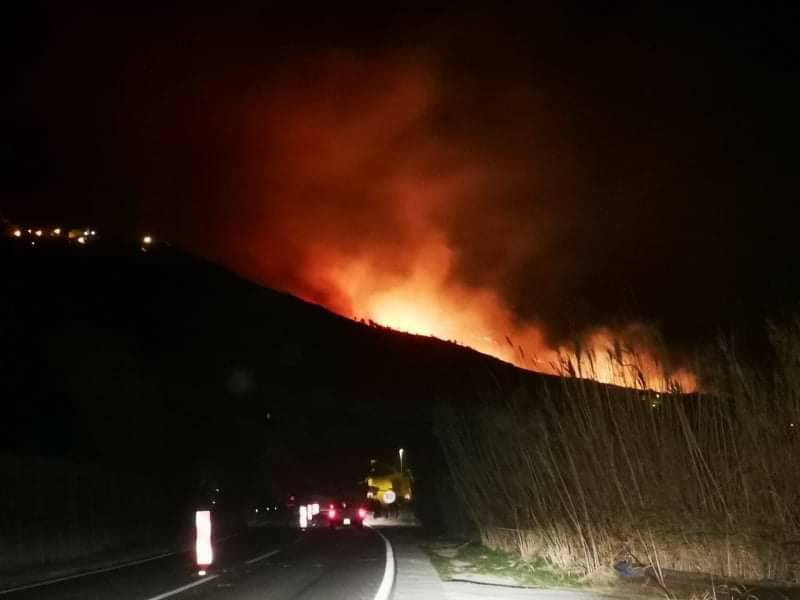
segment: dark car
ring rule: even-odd
[[[364,521],[368,513],[367,509],[362,503],[354,502],[350,500],[344,500],[337,503],[329,504],[326,514],[328,524],[331,528],[344,527],[363,527]]]

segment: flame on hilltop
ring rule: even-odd
[[[626,332],[615,332],[606,328],[596,330],[582,339],[580,350],[565,346],[552,347],[546,341],[542,328],[534,324],[519,324],[495,292],[467,287],[450,278],[452,252],[442,245],[431,244],[417,254],[417,261],[410,273],[402,277],[388,276],[368,260],[334,262],[325,271],[325,276],[349,300],[355,315],[395,330],[457,342],[525,369],[552,374],[569,374],[623,386],[664,391],[677,388],[683,391],[695,391],[696,378],[683,368],[667,373],[665,366],[640,335],[638,342],[631,338],[631,325]],[[647,328],[636,326],[647,334]]]
[[[159,90],[154,81],[182,81],[172,112],[149,115],[136,129],[139,164],[146,164],[151,183],[142,195],[151,203],[151,221],[181,224],[170,235],[263,284],[283,289],[344,315],[366,318],[398,330],[452,340],[528,369],[555,373],[571,362],[577,374],[624,385],[641,385],[635,368],[619,369],[609,354],[621,356],[612,340],[618,336],[634,348],[649,387],[664,389],[656,358],[662,355],[630,326],[623,331],[603,328],[617,302],[618,281],[597,277],[598,265],[614,264],[616,257],[598,256],[608,248],[602,229],[607,210],[600,215],[580,198],[593,195],[576,183],[583,173],[563,119],[542,96],[515,87],[513,95],[500,86],[466,90],[424,56],[359,56],[331,51],[268,70],[257,63],[251,72],[244,66],[219,77],[191,80],[181,64],[158,61],[160,72],[154,76],[149,62],[134,90]],[[572,323],[571,302],[591,303],[574,327],[583,340],[580,357],[595,351],[591,370],[565,346]],[[135,99],[136,104],[164,107],[162,97]],[[627,235],[623,222],[605,234]],[[681,383],[688,389],[695,387],[688,374]]]

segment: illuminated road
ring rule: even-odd
[[[227,541],[216,548],[218,569],[203,579],[193,575],[192,553],[173,555],[131,566],[41,586],[0,594],[0,599],[19,600],[43,599],[60,600],[160,600],[167,598],[201,600],[251,600],[267,598],[278,600],[308,600],[337,599],[374,600],[384,579],[387,561],[387,552],[384,541],[377,532],[365,528],[350,530],[313,530],[303,534],[296,530],[260,529]]]

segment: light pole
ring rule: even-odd
[[[400,472],[402,476],[403,470],[403,461],[404,449],[402,448],[399,449],[400,467]]]

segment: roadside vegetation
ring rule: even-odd
[[[522,559],[519,555],[506,551],[489,548],[481,544],[472,542],[452,542],[437,540],[424,546],[441,577],[445,580],[461,580],[502,585],[559,588],[576,588],[585,585],[577,575],[561,569],[540,558],[529,560]]]
[[[172,513],[165,510],[165,503],[160,494],[145,481],[134,476],[113,474],[98,467],[57,459],[38,457],[24,457],[0,454],[0,471],[3,475],[0,498],[0,573],[26,568],[60,564],[106,552],[166,541],[174,529],[168,520]]]
[[[756,366],[744,363],[729,340],[696,364],[702,392],[685,395],[667,380],[668,393],[604,385],[572,376],[536,389],[499,389],[491,397],[443,404],[435,425],[446,455],[456,493],[486,547],[507,552],[534,565],[539,560],[557,570],[590,578],[621,564],[646,569],[663,583],[672,570],[748,580],[797,581],[800,576],[800,320],[770,327],[770,355]],[[565,373],[590,375],[598,357],[581,353],[578,364],[565,362]],[[608,350],[608,358],[627,370],[638,358],[618,344]]]

